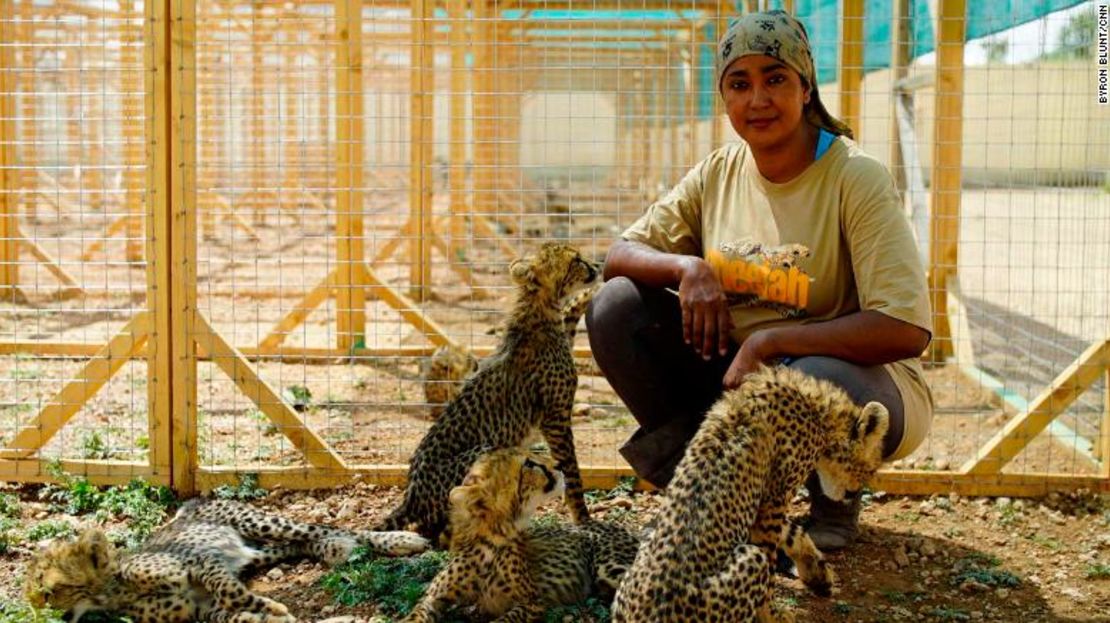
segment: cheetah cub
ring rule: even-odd
[[[428,542],[415,533],[356,533],[333,527],[296,522],[264,512],[246,504],[221,500],[205,501],[197,499],[184,505],[171,522],[157,530],[138,550],[119,556],[101,530],[90,527],[76,541],[53,543],[35,557],[27,570],[25,592],[29,602],[38,607],[48,606],[66,611],[73,623],[90,611],[114,611],[129,617],[136,623],[188,623],[195,620],[217,623],[286,623],[294,621],[285,605],[250,591],[239,578],[244,571],[307,555],[332,565],[344,561],[357,545],[366,545],[386,555],[404,555],[427,550]]]
[[[808,475],[816,468],[825,494],[836,500],[854,495],[878,469],[889,417],[886,408],[875,401],[859,408],[840,388],[788,368],[763,368],[746,379],[738,389],[727,392],[712,408],[681,459],[657,517],[657,527],[645,543],[619,589],[612,612],[614,623],[790,621],[789,613],[773,613],[770,606],[771,568],[779,546],[796,562],[800,578],[818,595],[829,596],[836,577],[803,529],[786,517],[787,504]]]
[[[447,524],[448,492],[461,483],[474,460],[482,451],[520,446],[535,430],[541,432],[566,480],[566,501],[576,522],[588,520],[571,427],[571,412],[577,385],[576,369],[564,326],[563,304],[597,280],[599,268],[570,246],[547,242],[533,255],[512,262],[509,271],[518,291],[502,338],[495,352],[481,362],[476,372],[466,380],[461,391],[430,428],[416,449],[410,464],[409,477],[402,502],[378,528],[393,531],[414,525],[419,534],[437,540]]]
[[[426,623],[440,620],[450,606],[475,605],[481,615],[522,623],[540,620],[547,607],[579,603],[594,594],[610,600],[623,575],[634,559],[639,541],[633,533],[618,525],[594,521],[584,525],[554,524],[528,526],[529,519],[539,505],[562,494],[563,478],[547,456],[516,449],[503,449],[481,456],[475,463],[462,484],[450,493],[451,558],[447,566],[435,577],[422,600],[405,621]]]
[[[429,406],[429,415],[431,419],[437,419],[447,406],[461,391],[466,379],[478,370],[479,360],[463,346],[446,345],[438,348],[421,366],[421,377],[425,400]],[[572,349],[578,330],[578,325],[599,285],[595,285],[572,296],[564,303],[562,313],[565,333]],[[488,333],[499,335],[503,333],[503,327],[497,325]]]

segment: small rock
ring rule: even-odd
[[[266,577],[271,580],[276,581],[281,580],[285,575],[281,568],[275,567],[266,572]]]
[[[998,508],[1004,508],[1012,504],[1012,500],[1008,497],[1000,497],[996,499],[995,503]]]
[[[900,569],[909,566],[910,561],[904,546],[900,545],[894,550],[893,557],[894,561]]]

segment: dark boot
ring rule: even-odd
[[[821,489],[818,476],[814,472],[806,482],[806,486],[811,501],[809,517],[805,524],[807,533],[817,548],[823,551],[832,551],[841,549],[853,543],[858,535],[858,520],[862,504],[859,496],[839,502],[828,498]]]

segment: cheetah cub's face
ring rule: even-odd
[[[30,563],[26,572],[25,595],[29,603],[38,608],[49,606],[79,616],[86,611],[103,607],[102,598],[105,586],[115,573],[116,561],[114,549],[103,532],[97,529],[91,528],[82,533],[76,541],[57,541],[45,547]]]
[[[889,427],[889,414],[885,406],[877,402],[870,402],[862,408],[852,407],[855,412],[847,436],[831,444],[818,459],[817,471],[824,494],[834,500],[853,499],[878,469],[882,461],[883,439]]]
[[[598,264],[584,258],[578,250],[568,245],[548,242],[542,245],[540,249],[533,255],[516,260],[510,264],[510,274],[514,282],[518,285],[542,295],[553,304],[560,305],[594,283],[601,273]]]
[[[545,502],[562,498],[565,487],[564,474],[555,468],[553,460],[545,454],[513,448],[494,451],[484,455],[476,461],[461,485],[453,489],[450,496],[453,527],[464,524],[478,531],[511,521],[523,527],[539,506]]]

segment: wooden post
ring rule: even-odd
[[[267,204],[263,196],[266,183],[265,171],[268,161],[265,152],[264,136],[266,132],[265,111],[265,93],[268,89],[266,84],[264,51],[262,44],[262,34],[252,28],[250,33],[251,71],[251,80],[252,84],[248,119],[245,125],[249,134],[246,141],[248,152],[247,162],[252,166],[249,177],[251,189],[246,193],[252,203],[254,215],[253,221],[255,225],[264,225],[267,221]],[[252,17],[251,25],[258,23],[265,5],[261,0],[253,0],[251,10]]]
[[[713,110],[710,136],[711,142],[709,149],[713,150],[722,146],[724,138],[723,133],[724,128],[722,116],[724,112],[722,99],[719,93],[719,86],[716,82],[717,44],[724,35],[729,25],[728,17],[734,13],[734,3],[730,0],[718,0],[716,16],[716,41],[711,42],[714,61],[714,68],[712,89],[713,93]]]
[[[853,131],[858,142],[861,134],[860,116],[863,74],[864,28],[864,0],[843,0],[842,6],[839,74],[840,91],[839,95],[840,103],[839,116]]]
[[[161,0],[152,4],[162,12],[152,24],[156,30],[166,29],[153,52],[155,64],[153,68],[153,94],[148,92],[148,122],[153,124],[151,136],[160,141],[155,152],[150,181],[153,194],[166,198],[164,203],[155,202],[156,218],[165,229],[152,232],[168,242],[168,248],[158,250],[166,255],[153,263],[167,267],[168,274],[154,276],[162,292],[165,279],[169,281],[170,298],[164,300],[156,293],[156,301],[169,305],[168,324],[154,337],[163,345],[169,345],[171,358],[169,395],[172,421],[170,436],[172,451],[173,487],[182,495],[194,493],[198,461],[197,377],[196,336],[197,295],[196,124],[196,0]]]
[[[139,114],[144,105],[141,93],[143,82],[141,67],[142,60],[142,31],[130,25],[125,25],[121,37],[120,59],[122,67],[120,77],[123,94],[121,128],[124,141],[121,152],[125,168],[123,174],[125,216],[127,220],[125,254],[129,262],[142,262],[144,255],[142,191],[144,179],[139,166],[145,162],[145,150],[143,146],[143,128]],[[136,15],[135,0],[120,0],[120,12],[128,18]]]
[[[362,266],[364,261],[363,224],[363,162],[364,158],[362,38],[362,0],[336,0],[336,26],[339,30],[336,45],[336,129],[337,183],[336,200],[337,272],[336,295],[337,317],[337,347],[346,352],[365,344],[365,291]]]
[[[938,34],[935,97],[935,121],[932,149],[931,209],[932,220],[928,277],[934,317],[934,334],[930,349],[930,358],[937,363],[943,363],[953,352],[951,328],[948,323],[947,302],[948,277],[957,271],[959,222],[962,179],[962,118],[964,75],[963,58],[964,52],[966,0],[938,0]]]
[[[18,198],[15,192],[20,179],[16,169],[15,137],[15,96],[17,80],[14,45],[1,45],[0,50],[0,299],[9,300],[19,298],[18,287],[19,273]],[[1,2],[0,7],[0,41],[15,42],[14,9],[12,2]],[[25,123],[34,123],[30,119]]]
[[[1104,376],[1104,409],[1100,431],[1100,450],[1101,472],[1103,478],[1110,479],[1110,367],[1108,367]]]
[[[495,104],[493,97],[494,50],[493,37],[496,29],[490,24],[493,13],[489,0],[474,0],[472,4],[474,43],[472,47],[473,69],[473,159],[474,209],[477,214],[488,216],[496,211],[495,165],[495,135],[496,131]]]
[[[433,35],[434,0],[411,0],[411,33],[412,41],[411,56],[410,131],[410,219],[414,226],[411,232],[415,237],[412,241],[410,260],[410,285],[413,298],[419,303],[430,293],[434,228],[432,175],[430,169],[433,159],[434,121],[434,56]]]
[[[467,157],[466,132],[466,120],[468,81],[468,71],[466,67],[466,60],[469,49],[466,39],[466,0],[448,0],[449,44],[451,55],[449,118],[449,202],[450,226],[447,235],[447,244],[449,251],[449,261],[454,261],[461,248],[460,243],[465,235],[463,216],[469,212],[465,161]]]
[[[910,33],[909,8],[910,0],[893,0],[893,21],[891,25],[892,41],[891,82],[892,86],[908,75],[908,67],[910,60]],[[904,193],[907,189],[907,176],[902,155],[902,140],[897,109],[899,98],[905,97],[902,92],[892,88],[890,112],[890,123],[889,168],[895,179],[898,190]]]

